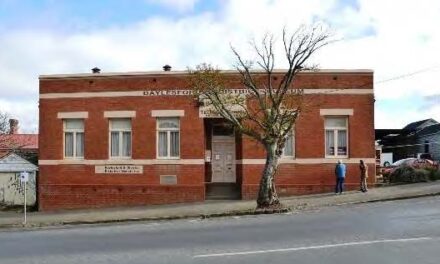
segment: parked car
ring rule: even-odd
[[[438,168],[438,165],[431,160],[427,159],[415,158],[405,158],[407,159],[402,159],[397,161],[390,165],[382,169],[382,173],[385,174],[390,174],[398,168],[401,167],[406,166],[411,167],[415,169],[426,168]]]

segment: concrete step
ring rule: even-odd
[[[209,183],[207,184],[206,185],[206,199],[211,200],[237,200],[241,198],[241,196],[240,187],[235,183]]]

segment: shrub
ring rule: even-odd
[[[392,183],[408,183],[425,182],[429,181],[433,179],[433,177],[437,177],[437,174],[430,171],[431,170],[425,169],[417,169],[407,166],[402,166],[393,171],[389,176],[389,182]]]
[[[390,183],[406,182],[410,182],[411,176],[414,172],[414,169],[410,167],[404,166],[397,168],[391,173],[390,174],[388,178]]]
[[[426,182],[430,181],[430,177],[431,173],[426,169],[415,169],[414,171],[414,175],[413,182]]]
[[[429,179],[432,181],[440,180],[440,170],[435,168],[429,168],[426,170],[428,170],[430,174],[429,175]]]

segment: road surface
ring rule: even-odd
[[[358,264],[369,263],[433,263],[440,264],[440,196],[416,199],[369,204],[332,207],[314,211],[276,215],[266,215],[200,220],[184,220],[92,226],[80,226],[32,231],[0,231],[0,264],[19,263],[82,263],[140,263],[144,264],[167,263],[296,263],[354,263]]]

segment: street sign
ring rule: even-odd
[[[23,183],[24,183],[24,219],[23,223],[25,226],[27,221],[26,210],[26,195],[27,183],[29,179],[29,173],[25,171],[20,173],[20,182]]]
[[[27,172],[21,172],[20,175],[20,179],[21,183],[23,183],[28,182],[29,178],[29,173]]]

